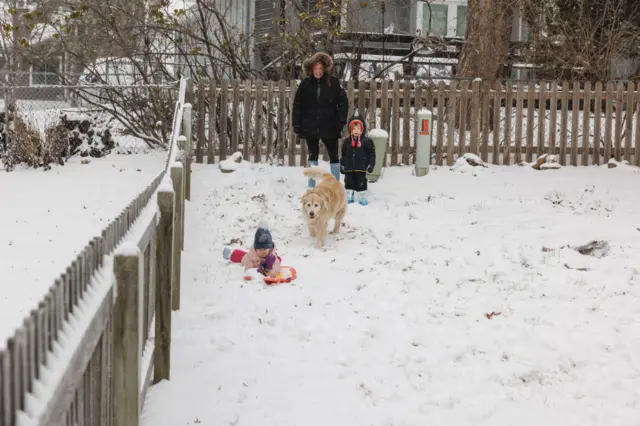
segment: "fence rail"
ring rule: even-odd
[[[147,388],[153,383],[170,377],[171,311],[179,309],[181,251],[184,243],[184,200],[187,170],[176,159],[178,154],[176,146],[183,128],[188,135],[192,124],[185,125],[185,97],[188,80],[182,80],[180,87],[180,95],[175,107],[171,142],[165,169],[122,212],[98,237],[92,239],[51,288],[37,307],[8,341],[5,349],[0,352],[0,425],[7,426],[40,425],[137,426]]]
[[[499,81],[462,80],[431,84],[421,87],[410,87],[399,81],[359,82],[358,87],[351,81],[346,83],[351,115],[356,107],[368,120],[370,128],[382,128],[390,133],[387,165],[409,164],[413,161],[417,131],[415,124],[417,111],[421,108],[431,109],[434,114],[432,164],[452,165],[456,158],[468,152],[477,153],[484,161],[507,165],[533,161],[542,154],[555,154],[562,165],[590,165],[606,163],[610,158],[640,165],[640,105],[640,93],[635,82],[542,82],[530,81],[526,84],[503,83]],[[202,80],[198,85],[194,99],[195,120],[194,125],[196,162],[203,162],[205,155],[209,163],[226,159],[232,152],[241,151],[245,160],[254,161],[276,160],[280,164],[296,165],[298,156],[303,159],[307,156],[306,143],[295,135],[290,125],[293,100],[297,86],[297,81],[227,80],[210,82]]]

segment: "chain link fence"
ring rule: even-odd
[[[49,167],[53,163],[64,164],[71,156],[92,157],[101,157],[112,154],[141,154],[166,149],[170,134],[173,111],[178,89],[177,84],[136,84],[122,85],[88,84],[81,79],[81,84],[47,84],[60,82],[60,78],[37,77],[32,74],[0,75],[0,155],[4,169],[10,172],[18,163],[33,167]]]

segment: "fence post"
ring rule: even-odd
[[[140,253],[136,244],[127,244],[122,245],[114,257],[114,271],[116,282],[117,295],[113,313],[113,426],[139,426],[140,372],[141,348],[139,298],[140,300]]]
[[[196,147],[196,163],[203,163],[203,148],[205,141],[205,95],[206,83],[205,79],[200,79],[198,84],[197,103],[197,136]]]
[[[171,281],[172,289],[172,310],[180,310],[180,288],[181,284],[180,280],[181,268],[181,251],[184,246],[184,204],[183,181],[183,173],[184,169],[180,163],[176,162],[171,166],[171,177],[173,185],[175,205],[173,227],[174,231],[173,246],[173,256],[172,277]]]
[[[192,104],[187,103],[184,105],[183,120],[183,125],[184,135],[186,139],[185,145],[186,149],[185,156],[185,199],[190,201],[191,178],[192,146],[193,142],[192,133]]]
[[[157,227],[156,256],[156,284],[155,305],[154,376],[153,383],[170,379],[170,367],[172,300],[172,293],[174,241],[175,237],[174,218],[176,206],[173,187],[167,183],[168,187],[163,184],[158,191],[157,200],[160,213],[160,220]]]
[[[185,102],[184,108],[188,108],[188,112],[185,110],[183,117],[183,123],[189,123],[185,126],[183,134],[187,137],[187,155],[185,159],[185,173],[183,176],[185,188],[183,194],[186,199],[190,201],[190,184],[191,166],[193,158],[193,142],[192,133],[193,129],[192,112],[192,107],[196,101],[194,87],[194,80],[190,77],[186,79]],[[186,115],[188,113],[188,121]]]
[[[185,204],[186,185],[186,181],[183,173],[182,175],[181,181],[182,193],[181,191],[182,196],[178,198],[178,194],[176,192],[176,203],[178,203],[182,216],[182,221],[183,225],[184,225],[185,209],[184,202]],[[186,145],[186,138],[183,134],[178,137],[178,146],[185,147]],[[181,249],[184,249],[184,226],[180,229],[180,245]],[[186,166],[186,152],[185,155],[184,163],[176,163],[175,166],[179,166],[178,165],[184,169]],[[182,148],[182,149],[184,153],[184,148]]]

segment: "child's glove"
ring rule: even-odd
[[[269,254],[265,259],[265,260],[261,262],[258,268],[258,272],[262,274],[273,269],[273,267],[276,261],[276,256],[273,254]]]
[[[264,276],[255,269],[249,269],[247,270],[246,270],[243,277],[245,281],[259,280]]]
[[[369,165],[367,168],[367,173],[371,174],[371,172],[372,174],[374,170],[374,166],[373,165]]]

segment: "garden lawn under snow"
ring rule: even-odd
[[[140,155],[110,155],[82,165],[79,157],[71,158],[65,166],[55,166],[50,170],[18,168],[8,174],[0,169],[0,191],[2,205],[0,209],[0,280],[2,291],[0,298],[0,349],[5,347],[6,340],[44,297],[49,288],[94,236],[99,236],[112,220],[165,168],[166,151]]]
[[[324,251],[314,248],[299,213],[299,198],[307,185],[300,168],[278,168],[245,164],[235,172],[223,175],[216,166],[194,165],[192,202],[187,204],[187,229],[183,261],[181,310],[173,316],[171,380],[152,387],[144,408],[144,426],[203,425],[321,426],[528,425],[630,425],[640,419],[640,289],[639,174],[635,168],[566,168],[539,172],[527,167],[492,167],[464,173],[441,168],[420,179],[408,168],[387,169],[380,183],[371,184],[370,206],[350,205],[341,235],[330,237]],[[261,217],[270,220],[274,240],[285,263],[298,270],[297,281],[269,288],[260,282],[243,282],[241,266],[221,261],[222,247],[233,240],[251,244],[256,225]],[[602,259],[580,254],[569,247],[606,239],[611,249]]]

